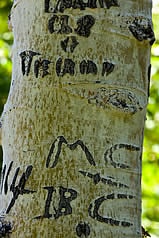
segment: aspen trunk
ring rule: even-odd
[[[150,62],[150,48],[154,38],[151,21],[151,0],[95,0],[89,1],[67,0],[20,0],[13,3],[10,19],[14,34],[12,82],[8,99],[1,120],[2,143],[4,156],[1,180],[1,189],[0,204],[1,220],[0,237],[4,233],[12,238],[26,237],[39,238],[73,238],[77,237],[104,238],[136,238],[141,237],[141,169],[143,134],[149,86]]]

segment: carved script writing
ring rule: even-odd
[[[65,10],[66,9],[71,9],[69,8],[76,9],[85,10],[87,8],[92,8],[90,9],[99,8],[105,8],[110,9],[112,7],[119,7],[119,5],[118,0],[86,0],[88,1],[80,0],[58,0],[55,6],[53,7],[52,8],[52,4],[50,0],[45,0],[45,12],[48,13],[52,13],[59,12],[63,13]]]
[[[62,77],[68,74],[73,77],[76,73],[85,74],[90,74],[97,75],[98,71],[98,68],[96,63],[91,60],[87,60],[87,62],[85,59],[81,61],[77,70],[76,64],[71,58],[67,58],[63,59],[64,58],[59,57],[55,63],[50,61],[50,60],[39,58],[33,61],[34,56],[39,55],[41,54],[39,53],[33,52],[28,50],[21,53],[20,54],[21,60],[22,74],[28,76],[29,76],[30,70],[31,70],[32,62],[33,62],[34,66],[34,74],[36,78],[38,78],[41,71],[42,71],[42,78],[48,75],[49,73],[49,65],[54,63],[54,67],[56,68],[56,73],[58,77]],[[107,76],[112,72],[113,72],[115,65],[110,62],[104,61],[102,65],[102,70],[101,75],[103,76]],[[70,50],[73,51],[78,43],[75,39],[76,38],[71,39],[73,40],[71,47],[70,45]],[[67,42],[66,40],[61,42],[64,51],[67,51]]]

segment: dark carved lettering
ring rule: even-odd
[[[48,65],[52,62],[48,60],[42,60],[42,68],[43,72],[42,77],[44,77],[49,74],[48,71],[48,67],[49,69]]]
[[[34,73],[36,78],[38,78],[39,70],[39,69],[41,65],[39,64],[41,64],[40,61],[41,60],[36,60],[34,64]]]
[[[86,73],[87,74],[92,73],[93,74],[97,74],[97,70],[98,72],[97,67],[96,65],[93,61],[89,60],[86,62],[84,59],[80,64],[80,72],[81,74],[85,74]]]
[[[55,158],[51,167],[52,168],[53,168],[57,165],[61,151],[62,147],[62,144],[66,144],[67,146],[70,150],[75,150],[79,145],[83,151],[84,152],[89,163],[94,166],[96,165],[92,155],[89,151],[87,147],[84,145],[83,141],[79,140],[78,139],[75,143],[69,144],[63,136],[59,136],[53,143],[50,149],[47,159],[46,163],[46,167],[48,168],[50,163],[51,157],[54,152],[55,146],[57,143],[57,151],[55,155]]]
[[[78,237],[83,237],[81,236],[88,237],[90,234],[90,228],[88,224],[84,222],[85,223],[81,222],[76,226],[76,233]]]
[[[65,9],[73,7],[72,6],[72,0],[58,0],[54,10],[54,13],[58,12],[58,11],[63,13]]]
[[[115,178],[111,177],[111,178],[109,177],[105,178],[101,177],[99,173],[95,174],[92,174],[88,172],[82,171],[78,171],[84,176],[86,176],[92,179],[95,185],[99,183],[99,182],[103,182],[101,183],[106,184],[110,186],[113,186],[121,188],[122,187],[128,188],[128,186],[124,184],[114,181],[112,180]]]
[[[15,172],[12,182],[10,186],[10,191],[14,191],[15,185],[17,178],[20,168],[21,167],[18,167]]]
[[[119,5],[118,0],[98,0],[101,8],[104,8],[104,4],[108,10],[109,9],[112,7],[119,7]]]
[[[36,60],[34,64],[34,73],[36,78],[38,78],[39,72],[39,71],[41,68],[43,72],[42,77],[42,78],[49,74],[48,70],[49,66],[49,64],[52,62],[48,60],[43,59],[45,60],[40,59],[38,60]]]
[[[97,2],[96,4],[97,0],[88,0],[87,5],[88,8],[93,8],[91,9],[97,8]]]
[[[32,60],[35,55],[40,55],[39,53],[31,51],[25,51],[21,53],[20,54],[22,67],[22,71],[23,75],[27,75],[28,76],[30,71]]]
[[[151,63],[148,68],[148,83],[147,94],[149,98],[150,95],[150,86],[151,72]]]
[[[25,51],[21,53],[20,56],[22,60],[22,71],[23,75],[27,75],[28,76],[30,72],[31,64],[32,64],[33,56],[37,55],[41,55],[39,53],[30,51]],[[43,72],[42,77],[44,77],[49,74],[48,71],[48,67],[49,69],[48,65],[52,62],[50,61],[45,59],[41,59],[41,58],[37,60],[35,60],[34,65],[34,73],[36,78],[37,78],[39,74],[39,70],[42,69]]]
[[[69,37],[68,37],[63,41],[61,41],[61,47],[66,53],[67,51],[67,46],[69,41]]]
[[[6,213],[8,214],[13,206],[14,206],[16,200],[19,196],[20,195],[32,193],[36,192],[34,191],[33,191],[25,189],[25,186],[26,182],[31,174],[33,167],[32,165],[29,165],[26,170],[22,175],[17,186],[15,186],[16,179],[19,171],[19,168],[17,169],[14,177],[13,180],[12,185],[11,183],[10,190],[12,191],[13,195],[13,197],[7,209]]]
[[[115,66],[114,65],[114,64],[107,62],[105,62],[103,63],[102,76],[106,75],[105,74],[105,72],[107,77],[112,71],[113,71]]]
[[[56,219],[60,217],[61,216],[65,216],[71,214],[72,214],[72,208],[70,204],[71,201],[76,199],[77,197],[77,193],[76,191],[72,189],[64,188],[61,186],[59,191],[60,197],[59,206],[57,210],[56,209],[54,206],[55,213],[56,212],[54,216],[55,218]],[[69,193],[70,196],[66,196],[66,193]]]
[[[6,170],[6,166],[5,164],[3,170],[2,168],[1,177],[1,185],[0,194],[1,194],[3,190],[3,186],[4,180]]]
[[[57,76],[63,76],[68,73],[68,75],[69,73],[72,77],[74,74],[75,63],[70,59],[65,59],[64,62],[63,70],[61,69],[62,67],[62,60],[63,59],[59,58],[56,63],[56,70]]]
[[[94,201],[94,208],[93,210],[93,206],[91,203],[88,209],[88,213],[90,217],[93,217],[91,218],[98,220],[96,221],[107,223],[108,225],[109,221],[109,218],[103,217],[99,215],[98,211],[102,203],[106,200],[108,200],[104,197],[106,196],[103,196],[99,198]],[[119,220],[117,224],[119,225],[120,221]]]
[[[68,25],[69,16],[65,15],[60,16],[54,15],[52,15],[54,16],[50,18],[48,22],[48,28],[51,34],[53,33],[68,34],[72,32],[71,26],[70,28]]]
[[[120,199],[133,199],[134,197],[135,196],[124,194],[117,194],[117,198]]]
[[[79,43],[74,35],[73,37],[72,35],[72,43],[70,47],[70,51],[73,52],[76,47]]]
[[[77,8],[81,10],[85,10],[86,6],[87,6],[86,3],[83,2],[83,0],[74,0],[74,2],[72,6],[73,9],[77,9]]]
[[[45,0],[45,12],[50,12],[55,13],[59,12],[63,13],[65,10],[66,9],[71,9],[69,8],[84,10],[87,8],[92,8],[90,9],[98,8],[97,3],[97,1],[100,7],[101,8],[105,8],[110,9],[112,7],[119,7],[119,5],[118,0],[86,0],[88,1],[80,0],[58,0],[56,4],[55,8],[50,9],[50,0]]]
[[[132,224],[128,222],[123,221],[122,223],[121,221],[121,226],[125,227],[129,227],[133,225]]]
[[[44,218],[48,218],[55,217],[53,218],[57,219],[61,216],[65,216],[71,214],[72,214],[72,208],[70,204],[72,200],[76,199],[77,197],[77,192],[75,190],[67,188],[60,186],[59,191],[60,198],[59,199],[58,208],[56,209],[54,205],[54,208],[55,214],[53,214],[53,215],[49,213],[51,203],[54,190],[55,191],[54,187],[50,186],[52,187],[45,187],[43,188],[48,190],[48,194],[45,205],[45,211],[43,216],[38,216],[34,218],[37,219]]]
[[[44,5],[45,9],[45,12],[48,13],[49,13],[49,10],[50,0],[45,0],[45,7]]]
[[[72,77],[74,75],[74,71],[75,63],[70,59],[65,59],[64,64],[64,69],[62,74],[65,75],[67,73],[69,73]]]
[[[71,144],[69,144],[63,136],[58,136],[56,140],[53,143],[50,149],[46,162],[46,167],[48,168],[49,166],[52,154],[53,154],[56,146],[57,150],[57,151],[54,157],[54,160],[52,165],[51,168],[53,168],[57,165],[61,151],[63,143],[64,144],[71,150],[75,150],[79,145],[84,152],[88,161],[90,164],[95,166],[95,162],[93,157],[86,146],[84,144],[81,140],[77,140],[75,143]],[[127,165],[122,163],[118,163],[113,160],[113,153],[118,150],[121,149],[127,150],[130,151],[140,151],[140,147],[134,145],[126,144],[116,144],[109,149],[108,148],[104,154],[104,159],[107,164],[109,164],[115,168],[119,168],[126,169],[131,168]],[[82,171],[79,171],[80,173],[93,179],[95,184],[96,184],[101,181],[102,182],[106,184],[108,184],[112,186],[126,187],[128,186],[121,183],[117,183],[109,179],[103,178],[100,177],[100,174],[93,174]]]
[[[52,199],[53,192],[56,191],[53,186],[49,186],[51,187],[44,187],[44,189],[48,190],[48,193],[45,205],[45,209],[44,214],[43,216],[38,216],[33,219],[49,218],[53,216],[49,213],[49,212]]]
[[[7,194],[8,190],[8,179],[11,169],[12,169],[13,161],[11,161],[11,162],[8,169],[5,180],[4,187],[4,193]]]
[[[59,32],[59,33],[64,34],[68,34],[72,32],[72,31],[71,27],[68,26],[68,22],[69,16],[65,15],[62,15],[61,18],[61,28]]]
[[[87,176],[90,178],[92,178],[95,185],[99,183],[101,180],[100,174],[99,173],[95,174],[88,173],[83,171],[79,171],[82,175]]]
[[[86,16],[81,17],[77,22],[78,27],[75,30],[76,33],[81,36],[85,37],[89,37],[90,36],[90,32],[92,31],[90,31],[92,27],[95,23],[95,18],[93,16],[89,15],[84,15]]]
[[[105,2],[105,4],[106,4],[106,0],[99,0],[99,3],[101,8],[104,8],[104,2]],[[107,5],[106,5],[107,6]]]
[[[61,47],[65,52],[69,52],[73,53],[74,51],[74,50],[79,43],[76,38],[77,37],[73,36],[69,38],[68,36],[64,41],[61,41]]]
[[[100,207],[104,201],[118,199],[133,199],[134,197],[130,195],[122,194],[115,194],[113,193],[106,196],[103,196],[99,198],[94,201],[94,204],[91,203],[88,209],[89,216],[96,220],[100,222],[105,223],[112,225],[119,226],[129,227],[133,225],[132,223],[123,221],[116,220],[109,217],[104,216],[104,217],[99,214],[99,211]]]
[[[48,28],[51,34],[55,32],[54,25],[55,21],[59,20],[59,17],[57,15],[53,15],[53,16],[50,20],[49,18],[48,24]],[[58,30],[59,32],[59,29]]]
[[[113,159],[113,154],[116,150],[123,149],[131,151],[140,151],[140,148],[137,146],[126,144],[117,144],[113,146],[105,152],[104,157],[106,163],[110,163],[114,168],[120,168],[125,169],[129,168],[129,166],[125,164],[120,163],[116,163]]]
[[[56,70],[57,76],[60,76],[61,72],[62,60],[62,58],[59,58],[56,63]]]

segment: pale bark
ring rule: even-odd
[[[0,203],[1,213],[6,223],[10,222],[12,228],[10,238],[21,237],[73,238],[77,237],[106,238],[128,238],[141,237],[141,166],[143,134],[149,84],[148,76],[150,60],[150,45],[154,39],[151,23],[151,0],[111,1],[104,1],[108,4],[102,9],[99,3],[94,7],[92,1],[88,7],[82,10],[71,7],[65,9],[59,4],[54,14],[51,9],[58,5],[56,0],[50,1],[50,8],[45,5],[43,0],[23,0],[15,1],[11,13],[11,21],[14,33],[12,82],[8,99],[1,120],[2,126],[3,164]]]

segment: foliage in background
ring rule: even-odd
[[[152,49],[152,75],[151,82],[149,103],[146,123],[144,144],[143,163],[142,189],[143,193],[143,225],[150,233],[152,238],[156,238],[159,237],[159,175],[158,170],[159,172],[159,25],[157,30],[157,24],[159,21],[159,4],[158,0],[153,0],[154,5],[153,12],[153,16],[154,28],[156,36],[156,41]],[[2,112],[4,103],[5,103],[8,95],[10,83],[11,73],[11,59],[10,61],[11,47],[13,40],[12,33],[8,31],[8,27],[7,24],[9,12],[12,4],[12,0],[0,0],[0,65],[0,115]],[[2,150],[0,146],[0,167],[1,169],[2,155]]]
[[[142,186],[142,193],[143,201],[142,199],[143,207],[143,225],[148,229],[150,234],[152,238],[156,238],[159,237],[159,0],[153,0],[153,21],[156,41],[152,48],[151,63],[152,64],[151,75],[150,93],[146,124],[144,142],[143,165]]]
[[[8,16],[12,5],[12,1],[10,0],[0,0],[0,116],[1,114],[8,95],[10,84],[11,73],[12,67],[10,57],[11,48],[13,40],[13,38],[12,33],[8,31]],[[2,148],[0,145],[0,168],[1,170],[2,154]]]

